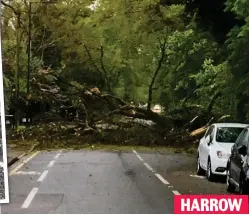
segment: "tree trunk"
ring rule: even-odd
[[[19,126],[20,117],[20,113],[18,105],[19,101],[19,83],[20,65],[20,45],[21,41],[20,26],[20,14],[18,14],[17,17],[17,26],[16,33],[17,31],[16,40],[16,65],[15,82],[15,127]]]

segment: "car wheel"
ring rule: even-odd
[[[231,193],[235,192],[236,187],[232,184],[231,184],[230,180],[231,176],[230,174],[230,170],[228,168],[227,173],[226,180],[227,192]]]
[[[197,156],[197,171],[196,169],[197,175],[203,175],[205,171],[204,170],[200,165],[200,161],[199,154]]]
[[[209,159],[208,162],[207,167],[206,176],[209,181],[213,181],[214,177],[213,173],[212,172],[211,166],[211,162]]]

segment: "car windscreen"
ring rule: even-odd
[[[245,128],[235,127],[219,127],[218,129],[217,127],[216,140],[217,142],[228,143],[235,143],[235,142],[237,139],[239,135],[242,131]]]

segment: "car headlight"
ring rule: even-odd
[[[218,158],[229,158],[230,157],[230,153],[226,153],[221,151],[217,151],[217,154]]]

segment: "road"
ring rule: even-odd
[[[154,153],[141,153],[134,150],[129,153],[117,153],[93,151],[65,151],[43,152],[33,154],[16,167],[10,173],[9,181],[10,185],[10,204],[2,205],[2,213],[23,213],[27,214],[34,213],[115,213],[173,213],[173,209],[174,195],[185,194],[216,193],[214,194],[225,193],[225,185],[221,183],[211,183],[202,178],[198,178],[194,176],[195,162],[195,158],[188,155],[177,154],[173,153],[162,154]]]

